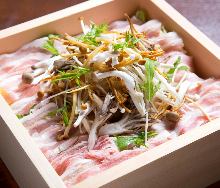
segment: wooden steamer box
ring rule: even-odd
[[[153,188],[166,187],[170,188],[183,187],[204,187],[220,179],[220,119],[217,119],[205,125],[158,146],[146,152],[121,163],[101,173],[91,177],[72,187],[79,188],[112,187],[116,188],[149,187]],[[193,56],[196,72],[203,77],[220,77],[220,48],[216,45],[175,10],[167,3],[163,0],[92,0],[87,2],[59,11],[13,27],[0,31],[0,53],[12,52],[32,40],[49,33],[62,33],[77,34],[81,32],[80,24],[78,20],[80,16],[84,17],[86,21],[93,20],[95,23],[110,22],[124,18],[123,13],[134,14],[137,9],[143,9],[147,11],[150,18],[160,20],[168,30],[176,31],[182,38],[184,42],[186,50]],[[46,187],[57,188],[64,188],[65,186],[61,179],[41,152],[4,99],[0,95],[0,156],[7,166],[18,183],[20,187],[29,188],[42,188]]]

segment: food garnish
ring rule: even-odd
[[[137,148],[141,146],[145,146],[145,133],[143,132],[141,132],[135,135],[125,136],[118,136],[116,137],[116,141],[115,141],[120,151],[128,149],[132,149]],[[151,132],[147,132],[147,135],[148,139],[152,138],[158,134],[154,131],[149,131]]]
[[[174,64],[166,64],[167,60],[161,61],[159,58],[165,54],[159,44],[153,44],[144,32],[140,32],[135,27],[128,15],[124,14],[130,26],[126,32],[118,32],[109,30],[107,24],[103,24],[97,25],[93,22],[89,26],[84,23],[84,18],[80,18],[83,34],[76,37],[67,34],[63,35],[49,35],[47,42],[42,46],[52,54],[51,59],[46,63],[40,66],[32,67],[32,73],[23,73],[23,79],[25,83],[40,83],[41,87],[40,91],[43,97],[42,101],[37,105],[38,107],[46,103],[52,102],[56,104],[57,109],[49,113],[47,117],[55,116],[60,118],[63,129],[58,135],[58,140],[67,139],[71,134],[71,129],[78,129],[80,126],[80,132],[89,134],[89,149],[92,149],[99,135],[109,135],[115,138],[119,150],[130,149],[135,147],[146,146],[149,139],[157,135],[150,127],[159,121],[168,121],[177,124],[181,117],[180,107],[190,99],[186,98],[186,94],[190,84],[185,78],[189,68],[181,62],[181,57],[177,58]],[[55,48],[54,43],[55,40],[61,43],[62,47],[66,49],[66,53],[61,53]],[[140,10],[136,16],[143,21],[147,18]],[[185,72],[180,80],[175,77],[178,71]]]

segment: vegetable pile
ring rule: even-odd
[[[83,34],[75,37],[67,34],[63,35],[48,35],[48,41],[42,46],[52,54],[51,60],[36,65],[32,67],[32,72],[25,72],[22,76],[23,82],[35,84],[40,83],[41,90],[38,93],[39,104],[35,107],[38,108],[51,101],[57,105],[57,109],[48,113],[49,117],[59,117],[59,120],[62,125],[62,129],[57,135],[58,140],[68,139],[73,134],[89,134],[89,149],[93,148],[98,136],[103,135],[109,135],[115,138],[117,146],[120,150],[131,149],[142,146],[147,146],[148,140],[158,134],[150,128],[155,123],[159,121],[164,121],[169,124],[176,124],[181,117],[179,110],[186,100],[186,93],[190,83],[185,79],[188,72],[188,67],[181,63],[180,56],[173,65],[165,63],[169,60],[167,59],[161,62],[159,58],[165,54],[159,45],[152,42],[144,32],[138,32],[132,23],[128,15],[124,14],[131,27],[125,32],[110,31],[107,24],[97,25],[91,22],[90,26],[85,24],[83,18],[80,18]],[[65,49],[65,53],[59,53],[55,46],[55,42],[59,42],[63,49]],[[176,77],[178,71],[183,71],[182,77],[178,80]],[[144,13],[140,12],[138,14],[141,19],[145,19]],[[163,27],[160,32],[166,32]]]

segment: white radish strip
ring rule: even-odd
[[[112,64],[110,65],[114,66],[118,64],[119,64],[118,59],[118,57],[112,57]]]
[[[87,107],[85,110],[81,110],[77,118],[77,119],[73,125],[75,126],[73,127],[76,127],[80,125],[82,121],[93,109],[93,107],[91,107],[90,103],[85,103]]]
[[[125,48],[124,50],[128,55],[132,55],[135,54],[135,55],[138,59],[142,59],[142,56],[138,53],[137,52],[130,48]]]
[[[132,76],[137,84],[138,86],[138,84],[142,84],[143,82],[134,72],[133,74],[133,69],[131,67],[127,66],[126,68],[124,67],[123,67],[119,69],[125,72],[129,75]]]
[[[106,114],[108,112],[108,108],[111,102],[111,100],[115,97],[113,96],[108,93],[105,98],[104,101],[103,105],[101,110],[102,114]]]
[[[184,64],[179,64],[176,68],[173,74],[172,81],[171,82],[173,83],[175,79],[176,75],[178,71],[181,67],[186,67],[186,65]]]
[[[165,95],[162,93],[158,91],[155,95],[157,97],[168,104],[172,106],[176,105],[175,104],[174,102]]]
[[[39,104],[34,107],[37,108],[38,108],[42,106],[43,105],[44,105],[49,102],[49,100],[60,95],[67,93],[73,93],[87,88],[88,87],[90,86],[88,85],[78,88],[72,88],[68,89],[56,94],[49,97],[41,101],[40,102]]]
[[[188,81],[184,81],[180,86],[179,92],[178,93],[179,97],[179,101],[177,101],[175,102],[175,106],[176,106],[180,105],[183,101],[184,97],[185,96],[188,89],[190,85],[190,82]]]
[[[127,116],[126,114],[123,118],[122,116],[122,119],[117,122],[112,123],[108,124],[106,124],[100,128],[99,133],[99,135],[114,135],[115,133],[120,134],[118,133],[122,133],[127,130],[123,128],[126,126],[126,122],[128,121],[129,117],[128,113]]]
[[[142,71],[140,67],[134,66],[132,66],[134,70],[135,73],[143,80],[147,79],[146,78],[146,77]]]
[[[163,68],[174,68],[174,65],[170,64],[163,63],[159,63],[159,66]]]
[[[178,95],[174,87],[171,86],[164,77],[160,75],[156,70],[155,72],[155,76],[163,83],[161,84],[165,84],[164,85],[171,94],[176,97],[176,100],[180,100],[179,99]]]
[[[105,62],[111,58],[116,57],[117,57],[117,54],[114,54],[109,51],[104,51],[106,52],[100,52],[95,55],[91,60],[91,62],[95,62],[93,63],[100,62]]]
[[[72,59],[76,61],[75,62],[80,66],[84,66],[83,65],[78,59],[76,56],[73,56]]]
[[[96,40],[101,41],[101,40],[108,41],[110,43],[114,44],[114,42],[117,38],[119,35],[120,34],[114,33],[109,33],[107,34],[102,34],[98,37],[96,37]]]
[[[180,86],[187,77],[188,76],[188,72],[185,72],[178,84],[177,83],[176,90],[178,90]]]
[[[87,34],[87,31],[85,27],[84,20],[82,19],[80,19],[80,22],[82,30],[84,34]]]

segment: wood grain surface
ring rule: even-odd
[[[36,0],[0,0],[0,30],[32,19],[53,12],[73,5],[84,1],[86,0]],[[220,0],[166,0],[188,19],[209,37],[213,40],[220,46],[220,37],[219,33],[220,23],[220,18],[219,14],[220,10]],[[2,161],[0,159],[0,188],[17,188],[18,186],[9,172]],[[209,188],[216,188],[220,187],[220,182],[218,182],[208,187]]]

